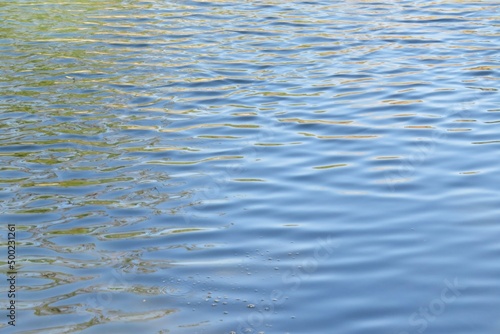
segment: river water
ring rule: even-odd
[[[17,260],[16,328],[9,325],[2,311],[1,333],[205,333],[492,334],[500,332],[500,205],[499,28],[499,2],[446,0],[426,1],[246,1],[19,0],[0,2],[0,193],[2,224],[16,224]],[[2,272],[7,273],[7,229],[2,230]],[[2,305],[7,305],[7,287],[2,283]]]

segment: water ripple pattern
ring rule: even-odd
[[[499,332],[500,250],[500,201],[498,162],[500,157],[499,60],[499,4],[494,1],[314,1],[235,1],[227,0],[173,1],[96,1],[17,0],[0,2],[0,200],[2,225],[17,224],[17,324],[14,332],[2,312],[1,332],[10,333],[285,333],[412,334],[419,333],[490,334]],[[3,229],[1,242],[7,250],[7,231]],[[4,252],[1,272],[8,271]],[[4,283],[1,299],[8,302]]]

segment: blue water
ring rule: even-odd
[[[492,334],[500,332],[500,257],[499,125],[499,4],[494,1],[195,1],[18,1],[0,2],[0,195],[2,224],[17,224],[17,326],[9,326],[2,306],[1,333],[203,333]],[[7,273],[7,228],[2,231],[2,272]],[[7,305],[7,285],[1,284],[2,305]]]

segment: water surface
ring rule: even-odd
[[[499,183],[499,5],[489,1],[124,1],[17,1],[0,1],[0,196],[3,224],[15,223],[18,231],[18,311],[15,332],[2,320],[0,331],[8,333],[304,333],[395,334],[418,333],[491,334],[500,332],[500,266]]]

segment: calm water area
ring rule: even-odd
[[[0,333],[61,333],[300,334],[500,334],[500,55],[500,3],[496,1],[405,1],[163,0],[136,1],[128,0],[17,0],[0,2],[0,247],[1,289]],[[8,325],[7,224],[16,224],[16,327]]]

